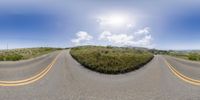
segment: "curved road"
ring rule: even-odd
[[[156,55],[152,61],[143,67],[138,70],[126,74],[120,75],[108,75],[96,73],[84,68],[73,59],[69,54],[69,50],[65,50],[60,52],[61,53],[56,52],[34,59],[24,61],[16,62],[4,62],[0,63],[0,85],[1,85],[1,81],[13,81],[13,86],[1,86],[0,87],[0,100],[200,100],[200,86],[191,84],[184,81],[173,73],[168,64],[168,63],[172,66],[178,71],[188,77],[198,80],[200,79],[200,64],[198,63],[186,61],[178,59],[172,57]],[[33,76],[38,76],[33,78],[35,81],[31,83],[27,83],[26,85],[15,85],[15,81],[19,80],[23,80]]]

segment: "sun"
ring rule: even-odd
[[[129,20],[127,16],[120,14],[110,14],[112,15],[107,15],[99,17],[98,20],[100,23],[100,25],[107,26],[115,27],[119,27],[125,25],[129,24],[128,23],[128,19]]]
[[[126,18],[124,16],[118,15],[113,15],[111,16],[110,16],[108,20],[110,24],[120,26],[118,25],[122,25],[126,22]]]

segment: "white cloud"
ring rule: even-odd
[[[76,45],[80,45],[85,43],[82,43],[90,40],[94,38],[86,32],[84,31],[80,31],[76,33],[76,37],[78,38],[75,39],[73,39],[70,41]]]
[[[127,28],[129,28],[129,29],[134,27],[134,25],[132,24],[127,24]]]
[[[125,45],[132,44],[133,36],[130,35],[130,36],[126,34],[112,34],[112,33],[108,31],[104,31],[103,34],[102,32],[99,38],[101,40],[105,40],[112,43],[121,45]]]
[[[103,41],[107,43],[105,44],[109,44],[115,46],[130,46],[147,47],[151,47],[153,46],[152,41],[153,39],[150,33],[150,28],[148,27],[146,27],[137,31],[132,34],[116,34],[109,31],[105,31],[101,33],[98,37],[97,43],[99,40],[99,43],[103,43]],[[88,33],[83,31],[80,31],[76,33],[76,37],[78,37],[70,41],[76,45],[81,45],[90,44],[90,40],[93,39],[93,36],[89,35]]]
[[[150,28],[149,27],[145,27],[144,29],[139,30],[136,32],[134,33],[139,34],[149,34],[150,32]]]
[[[149,31],[150,29],[151,28],[147,27],[141,30],[139,30],[133,34],[129,35],[130,34],[115,34],[108,31],[105,31],[100,34],[99,39],[99,40],[103,40],[109,42],[114,45],[117,46],[136,46],[145,47],[149,47],[153,44],[151,43],[153,39],[152,38],[152,37]]]

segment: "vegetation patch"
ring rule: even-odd
[[[150,49],[149,51],[154,54],[157,55],[157,54],[162,55],[167,55],[183,59],[195,61],[200,61],[200,51],[198,50],[181,50],[183,51],[179,50],[162,50]]]
[[[149,52],[146,50],[140,50],[132,48],[128,48],[112,47],[93,46],[92,46],[80,46],[82,47],[78,47],[72,48],[70,52],[73,58],[75,59],[81,64],[87,68],[101,73],[112,74],[116,74],[129,72],[137,69],[141,67],[147,63],[153,58],[153,54]]]
[[[198,53],[191,53],[188,55],[188,59],[191,60],[196,61],[200,61],[200,54]]]
[[[0,53],[0,61],[15,61],[27,59],[32,58],[45,54],[58,50],[61,50],[57,48],[22,48],[24,49],[19,49],[5,50],[1,50]]]
[[[186,52],[180,53],[176,52],[172,52],[168,54],[168,55],[176,57],[183,59],[195,61],[200,61],[200,53],[196,52]]]

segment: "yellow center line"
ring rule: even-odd
[[[60,54],[60,52],[49,65],[42,71],[38,74],[32,77],[26,79],[14,81],[0,81],[0,86],[15,86],[26,85],[34,82],[40,79],[46,75],[50,70],[57,60]]]
[[[173,67],[170,63],[165,60],[165,62],[174,75],[186,82],[192,84],[192,85],[196,85],[200,86],[200,80],[196,80],[188,77],[182,74]]]

